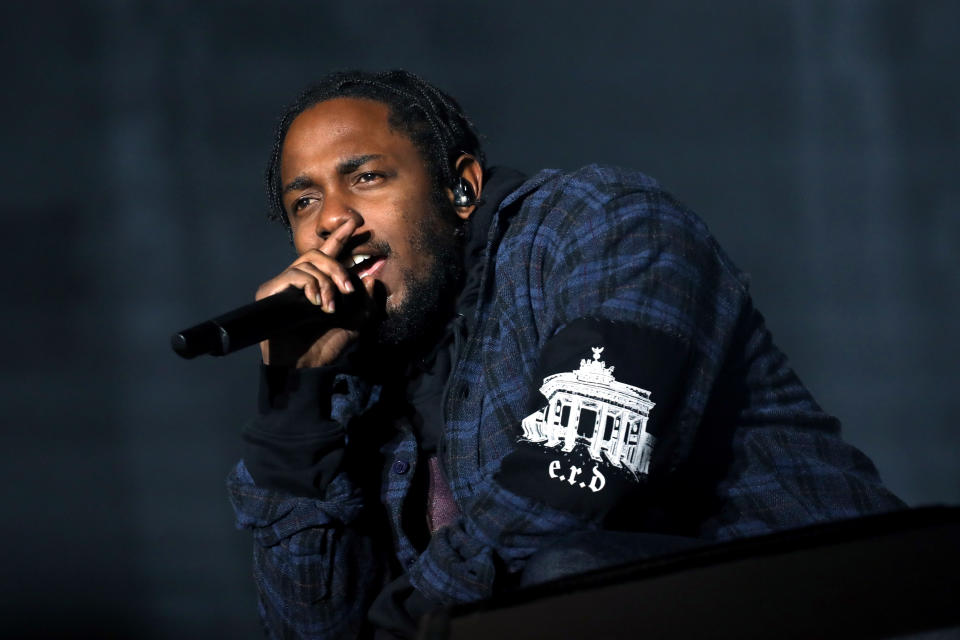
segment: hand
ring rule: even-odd
[[[348,327],[321,330],[309,327],[260,343],[262,357],[265,364],[292,366],[299,368],[324,366],[333,362],[359,335],[363,322],[371,316],[374,308],[374,279],[370,277],[359,281],[336,259],[356,229],[356,222],[349,218],[331,234],[318,249],[312,249],[303,253],[283,272],[260,286],[256,294],[256,301],[291,287],[302,289],[306,298],[327,313],[336,311],[336,300],[339,295],[351,294],[362,284],[360,295],[364,295],[369,304],[348,323]]]

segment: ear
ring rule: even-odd
[[[454,172],[455,178],[462,178],[472,191],[473,204],[461,207],[454,207],[456,213],[460,218],[465,220],[469,218],[477,207],[476,202],[480,200],[483,184],[483,170],[479,162],[472,155],[464,153],[458,157],[454,164]],[[449,186],[445,191],[452,204],[455,195]]]

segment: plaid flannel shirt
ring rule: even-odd
[[[869,459],[840,439],[838,421],[823,412],[787,365],[751,302],[745,278],[715,243],[704,223],[643,174],[593,164],[575,172],[541,171],[502,201],[490,227],[481,292],[469,338],[449,380],[444,412],[446,425],[438,452],[461,517],[435,533],[420,554],[402,530],[402,507],[418,462],[413,432],[390,424],[373,472],[380,497],[364,492],[352,474],[342,472],[318,499],[286,495],[256,487],[241,461],[228,481],[239,526],[252,530],[255,541],[255,571],[263,620],[270,635],[339,638],[359,634],[369,604],[398,565],[404,567],[413,586],[432,601],[447,604],[489,598],[501,573],[518,573],[533,553],[564,534],[602,526],[596,522],[507,490],[494,478],[503,460],[515,447],[541,349],[552,336],[575,320],[594,317],[656,329],[690,343],[693,353],[670,443],[650,465],[651,486],[660,487],[674,505],[690,504],[681,534],[720,540],[898,508],[903,504],[883,488]],[[339,395],[332,400],[333,416],[345,425],[372,407],[378,389],[346,375]],[[715,447],[726,447],[731,462],[707,473]],[[720,395],[737,397],[722,410],[713,409]],[[653,510],[653,505],[636,504],[636,511]]]

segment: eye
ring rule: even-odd
[[[384,175],[376,172],[365,172],[358,175],[355,180],[355,184],[371,184],[383,179]]]
[[[301,211],[317,200],[317,198],[313,196],[305,196],[296,199],[291,205],[291,209],[292,213],[297,213]]]

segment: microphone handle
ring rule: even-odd
[[[355,294],[338,298],[338,308],[335,314],[324,313],[321,308],[309,302],[300,288],[290,287],[283,291],[238,308],[175,334],[171,338],[171,347],[181,357],[189,359],[205,354],[223,356],[308,323],[333,328],[345,316],[344,302],[353,301]]]

